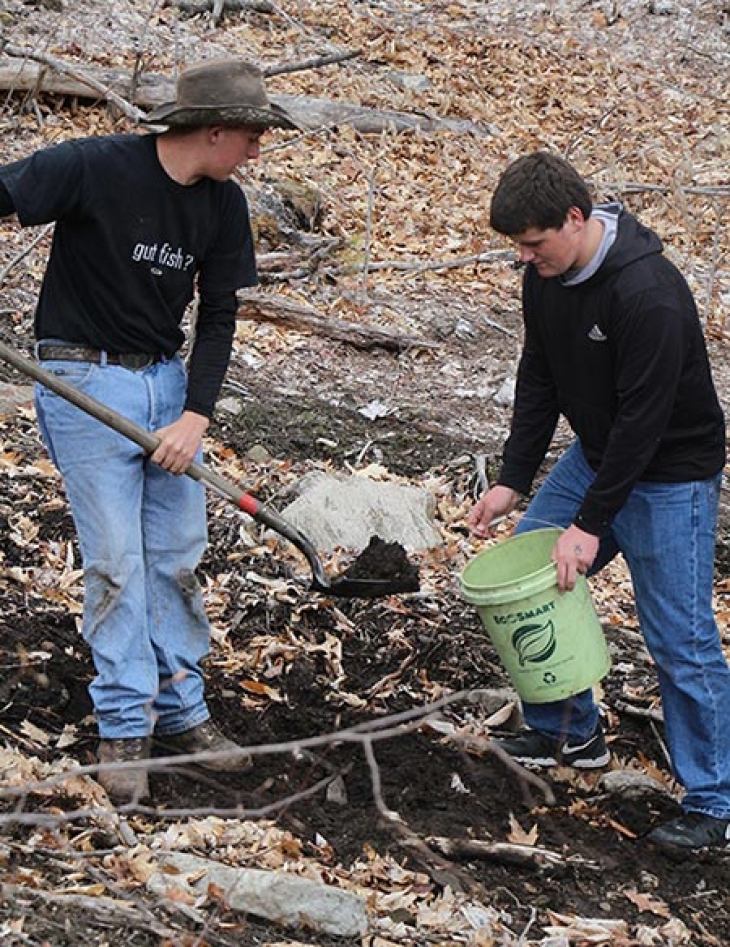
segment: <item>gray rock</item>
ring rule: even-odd
[[[376,481],[364,476],[355,475],[343,478],[321,473],[313,473],[302,479],[298,498],[281,512],[283,516],[309,538],[318,550],[329,551],[341,547],[359,552],[367,546],[372,536],[376,535],[386,542],[397,542],[410,551],[434,548],[443,541],[434,524],[434,499],[427,490],[389,482]]]
[[[232,910],[254,915],[288,927],[307,927],[336,937],[351,938],[365,936],[369,926],[365,899],[359,895],[287,872],[234,867],[186,853],[171,853],[161,856],[159,871],[152,874],[147,882],[148,889],[159,896],[175,899],[183,895],[204,896],[211,884],[219,888],[225,901]]]
[[[639,798],[643,796],[659,794],[670,795],[666,787],[657,780],[647,774],[629,770],[613,770],[606,773],[601,777],[600,784],[601,789],[614,795],[619,795],[630,798]]]
[[[507,377],[497,392],[494,396],[495,403],[501,406],[508,407],[513,406],[515,395],[516,379],[513,377]]]
[[[246,458],[255,463],[265,463],[271,459],[271,456],[266,447],[260,444],[253,444],[246,452]]]
[[[432,86],[430,79],[425,75],[394,70],[388,72],[387,76],[389,80],[399,87],[407,91],[419,93],[429,90]]]

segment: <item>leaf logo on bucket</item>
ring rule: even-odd
[[[555,653],[557,642],[553,622],[549,620],[543,624],[532,624],[523,625],[514,631],[511,637],[512,646],[517,653],[520,666],[524,666],[528,663],[541,663],[548,660]]]

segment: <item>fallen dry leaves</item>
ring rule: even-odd
[[[186,57],[204,40],[211,52],[246,49],[265,63],[322,50],[322,44],[361,48],[362,56],[347,68],[296,73],[272,79],[273,90],[471,121],[482,133],[471,135],[446,130],[364,135],[345,125],[302,137],[293,148],[271,143],[249,180],[260,185],[273,173],[312,183],[323,196],[322,233],[342,239],[342,247],[302,281],[284,284],[280,290],[334,316],[419,334],[431,328],[424,308],[404,302],[413,289],[455,294],[470,313],[515,309],[515,274],[504,262],[419,271],[418,266],[505,248],[486,228],[489,192],[506,161],[533,147],[556,147],[575,159],[602,199],[621,199],[663,234],[670,254],[688,274],[711,338],[727,340],[730,285],[727,204],[728,108],[726,78],[712,30],[695,37],[680,17],[672,42],[649,44],[632,23],[640,15],[636,4],[622,4],[623,16],[577,4],[478,3],[462,0],[438,4],[297,2],[279,3],[280,16],[235,19],[212,35],[201,20],[179,24],[173,5],[156,5],[145,26],[157,71],[168,69],[182,46]],[[547,944],[678,945],[691,943],[691,934],[659,898],[631,889],[622,892],[636,909],[667,921],[658,927],[548,912],[547,923],[521,937],[503,914],[447,888],[438,892],[428,878],[370,849],[347,873],[334,864],[323,840],[319,858],[303,854],[301,840],[267,823],[208,817],[165,826],[139,818],[133,828],[144,843],[108,857],[104,866],[117,885],[138,892],[160,850],[193,851],[274,870],[292,870],[366,893],[377,925],[371,947],[412,944],[415,930],[442,944]],[[208,577],[204,595],[216,628],[216,660],[236,681],[243,702],[254,710],[283,700],[278,683],[303,655],[317,657],[330,680],[332,701],[372,710],[400,688],[416,704],[443,694],[424,672],[404,686],[398,674],[381,676],[361,695],[348,682],[336,633],[315,642],[300,632],[308,610],[332,606],[302,601],[289,581],[247,571],[244,584],[236,579],[243,553],[231,552],[229,570]],[[0,550],[6,623],[35,608],[81,615],[81,573],[74,543],[41,533],[38,512],[67,516],[55,471],[38,447],[31,411],[0,420],[0,473],[5,488],[0,505],[7,524],[5,541],[24,565],[7,565],[7,553]],[[73,776],[74,761],[62,757],[48,765],[33,754],[50,745],[59,752],[76,738],[72,728],[55,738],[28,721],[15,733],[2,732],[17,748],[0,751],[0,777],[5,786],[47,785],[37,792],[52,801],[103,807],[103,793],[89,776]],[[444,547],[421,557],[424,590],[437,602],[453,593],[453,571],[474,552],[462,529],[471,498],[448,472],[431,472],[422,483],[434,493]],[[132,67],[140,13],[127,4],[109,33],[102,17],[61,17],[49,42],[57,55],[119,68]],[[113,131],[119,126],[105,109],[43,104],[11,119],[15,125],[8,157],[23,154],[42,141]],[[306,356],[307,335],[241,321],[236,342],[252,366]],[[286,490],[302,473],[296,464],[272,461],[256,467],[214,442],[210,457],[224,474],[272,496]],[[593,594],[605,623],[623,629],[637,628],[626,567],[616,562]],[[255,639],[244,653],[231,647],[230,636],[241,616],[270,599],[290,608],[287,628]],[[6,277],[14,303],[11,334],[26,333],[43,257],[37,252]],[[96,815],[86,831],[57,827],[54,840],[41,828],[23,844],[68,855],[89,851]],[[273,542],[255,543],[236,520],[230,534],[254,558],[284,557],[298,571],[297,555]],[[514,708],[505,704],[486,721],[463,714],[461,725],[478,736],[505,721]],[[69,875],[65,893],[99,897],[108,885]],[[716,585],[718,617],[726,634],[730,623],[730,579]],[[27,237],[2,221],[5,262],[24,246]],[[538,831],[512,820],[509,841],[534,847]],[[20,674],[43,662],[42,654],[9,654]],[[15,880],[41,889],[46,882],[41,872],[17,870]],[[652,697],[626,684],[626,700],[651,707]],[[391,406],[370,398],[362,406],[374,416],[386,416]],[[3,934],[23,937],[23,919],[7,921]],[[387,603],[394,622],[407,619],[407,605]],[[2,840],[0,861],[17,852],[15,842]],[[236,516],[212,504],[211,516],[225,522]],[[403,76],[427,80],[416,93]],[[344,551],[329,564],[339,572],[347,556]],[[350,619],[339,613],[332,627],[347,628]],[[391,644],[407,646],[396,624]],[[659,781],[667,775],[643,759]],[[371,468],[370,473],[388,479],[388,470]],[[436,370],[424,356],[424,376]],[[704,17],[720,4],[704,4]]]

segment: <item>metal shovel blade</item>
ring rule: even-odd
[[[403,547],[397,542],[387,543],[377,536],[373,536],[366,547],[344,573],[329,581],[329,593],[343,597],[374,598],[397,593],[417,592],[420,586],[417,568],[409,561]]]

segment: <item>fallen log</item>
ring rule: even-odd
[[[426,842],[448,857],[470,860],[475,859],[482,859],[504,864],[540,868],[558,867],[566,864],[569,860],[559,853],[542,847],[523,844],[500,842],[492,842],[474,839],[456,839],[441,837],[429,837]],[[571,862],[579,861],[585,866],[597,869],[597,864],[578,859],[572,858]]]
[[[255,291],[241,291],[238,295],[239,307],[236,318],[281,323],[297,329],[313,332],[347,342],[359,348],[368,349],[379,347],[400,352],[416,348],[439,348],[437,343],[420,338],[401,334],[385,328],[361,324],[324,316],[311,307],[305,306],[283,295],[262,294]]]
[[[169,77],[153,73],[144,73],[137,76],[133,86],[131,73],[89,65],[82,66],[8,44],[0,58],[0,90],[7,92],[45,93],[114,103],[127,116],[134,119],[143,115],[142,110],[149,110],[175,98],[175,81]],[[315,97],[271,94],[270,98],[290,114],[299,128],[305,131],[344,124],[350,125],[362,133],[445,130],[482,137],[489,135],[489,130],[468,120],[444,118],[417,113],[373,109],[354,104]],[[286,67],[274,67],[264,71],[270,74],[286,71]]]

